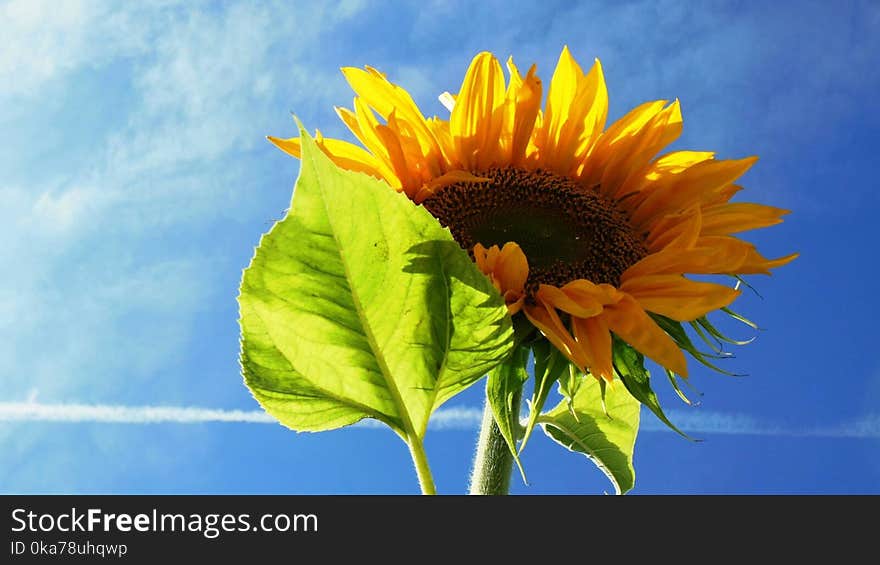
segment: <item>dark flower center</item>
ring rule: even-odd
[[[575,279],[585,279],[595,283],[607,283],[617,286],[624,271],[647,254],[644,239],[634,232],[625,213],[603,196],[568,179],[543,170],[529,171],[513,168],[495,168],[473,173],[492,180],[487,183],[460,182],[447,186],[423,202],[426,209],[449,229],[460,246],[471,253],[476,242],[488,247],[513,241],[520,245],[529,263],[528,289],[534,292],[540,283],[561,286]]]

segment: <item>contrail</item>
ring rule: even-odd
[[[262,411],[210,409],[195,407],[151,406],[135,406],[39,403],[32,401],[26,402],[0,402],[0,422],[20,422],[24,421],[41,422],[142,424],[175,423],[200,423],[223,422],[269,424],[278,423],[273,417]],[[479,425],[482,413],[480,409],[465,407],[453,407],[439,410],[431,416],[431,428],[436,429],[476,429]],[[382,427],[385,425],[375,420],[366,419],[355,425],[362,427]]]
[[[688,412],[677,410],[671,410],[666,414],[674,424],[684,431],[697,434],[725,434],[748,435],[783,436],[801,435],[790,430],[760,422],[750,416],[742,414],[728,414],[713,412]],[[669,431],[668,427],[648,413],[643,411],[641,431]]]
[[[841,426],[825,428],[820,428],[812,430],[808,435],[820,437],[876,438],[880,438],[880,414],[869,414],[853,422]]]
[[[277,423],[273,417],[262,411],[211,409],[196,407],[99,405],[62,403],[57,404],[29,401],[0,403],[0,422],[33,422],[147,424],[172,423],[210,423],[214,422],[272,424]],[[880,439],[880,415],[868,415],[846,424],[798,430],[767,424],[747,415],[710,412],[696,412],[670,411],[669,418],[687,433],[777,436]],[[481,422],[482,410],[475,407],[451,407],[437,410],[431,417],[430,428],[436,430],[476,430]],[[664,432],[670,430],[647,412],[643,412],[641,432]],[[366,418],[354,426],[362,428],[381,428],[384,424]]]
[[[225,410],[188,407],[154,406],[133,406],[72,404],[50,404],[31,402],[0,403],[0,421],[85,422],[144,424],[163,423],[239,422],[244,423],[272,423],[276,421],[265,412],[259,411]]]

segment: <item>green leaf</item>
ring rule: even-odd
[[[650,409],[660,420],[670,428],[686,438],[691,439],[668,419],[660,406],[659,401],[650,384],[650,375],[644,366],[644,356],[639,352],[627,344],[617,336],[613,336],[612,350],[614,369],[623,382],[625,387],[633,397]]]
[[[261,405],[283,424],[297,431],[322,431],[348,425],[368,416],[384,422],[409,442],[422,442],[430,414],[444,402],[473,383],[507,356],[512,344],[511,319],[499,294],[452,238],[427,211],[374,178],[337,168],[302,130],[303,158],[290,212],[264,235],[249,267],[245,270],[240,291],[241,363],[246,384]]]
[[[527,366],[529,351],[528,347],[518,346],[508,359],[489,372],[487,387],[487,398],[490,404],[495,421],[510,450],[522,476],[524,482],[528,482],[520,460],[516,445],[520,430],[519,416],[522,388],[528,377]]]
[[[536,424],[553,384],[558,381],[563,372],[568,367],[569,363],[562,353],[546,339],[542,339],[532,344],[532,350],[534,354],[534,366],[535,382],[532,397],[529,401],[529,415],[520,447],[519,452],[523,451]]]
[[[579,388],[572,401],[573,415],[564,399],[551,411],[540,416],[538,420],[549,437],[570,450],[585,454],[606,474],[611,481],[617,494],[624,494],[633,488],[635,477],[633,465],[633,452],[639,425],[640,403],[621,387],[609,387],[605,396],[608,415],[603,412],[600,385],[596,379],[588,378]]]

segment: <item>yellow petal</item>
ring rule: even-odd
[[[362,144],[366,145],[361,132],[356,113],[346,108],[335,105],[334,109],[337,115],[341,120]]]
[[[320,149],[337,165],[345,169],[364,173],[379,178],[383,178],[380,165],[373,155],[353,144],[340,140],[324,137],[315,140]],[[285,152],[297,158],[301,158],[301,138],[281,139],[269,136],[270,141]]]
[[[578,92],[579,83],[583,73],[581,68],[571,55],[568,47],[564,46],[551,79],[547,100],[544,123],[545,139],[545,145],[547,152],[560,147],[559,142],[563,129],[567,122],[576,127],[574,120],[568,120],[571,113],[583,111],[582,109],[572,106]]]
[[[528,264],[525,255],[516,243],[507,242],[501,250],[496,244],[487,249],[481,244],[477,243],[473,250],[475,261],[479,269],[487,276],[495,287],[504,298],[511,315],[517,313],[523,305],[525,297],[525,291],[524,287],[528,276]]]
[[[603,309],[603,305],[593,296],[586,295],[568,294],[559,288],[549,285],[541,284],[536,296],[539,301],[551,305],[560,310],[577,317],[586,318],[595,316],[601,313]]]
[[[692,321],[708,313],[731,304],[739,295],[741,291],[725,286],[712,283],[693,281],[678,275],[651,275],[628,280],[621,285],[621,290],[633,296],[645,310],[657,313],[679,321]]]
[[[703,223],[702,216],[702,211],[698,204],[680,213],[669,215],[652,227],[646,240],[649,251],[656,252],[666,248],[688,249],[694,246],[699,236],[703,233],[702,228]]]
[[[529,271],[527,259],[525,255],[518,244],[512,242],[508,242],[502,247],[495,269],[495,276],[499,282],[503,294],[507,294],[511,292],[523,294],[525,285]]]
[[[325,137],[319,145],[335,164],[345,169],[355,171],[362,172],[378,178],[383,178],[378,161],[369,153],[360,147],[344,141]]]
[[[370,150],[377,158],[378,169],[386,180],[393,186],[401,186],[403,182],[392,169],[388,150],[383,140],[385,136],[380,136],[377,132],[379,124],[368,104],[361,98],[354,98],[355,112],[336,106],[336,113],[362,144]],[[433,153],[419,144],[409,125],[397,119],[396,112],[389,113],[387,125],[398,139],[397,143],[410,162],[410,171],[420,168],[433,175],[439,175],[444,161],[440,152]],[[417,182],[413,177],[410,182]]]
[[[704,206],[713,206],[726,203],[738,192],[742,190],[742,186],[732,184],[725,187],[718,189],[703,197],[702,201]]]
[[[386,149],[388,156],[388,160],[394,173],[400,184],[398,187],[403,189],[409,197],[413,197],[422,184],[419,181],[411,176],[407,163],[406,156],[399,139],[392,129],[385,125],[378,125],[375,130],[377,136]]]
[[[432,156],[439,154],[439,149],[430,130],[427,126],[425,118],[409,94],[406,90],[388,81],[382,73],[368,66],[365,70],[349,67],[343,68],[342,72],[353,90],[370,106],[376,110],[380,116],[386,119],[394,112],[402,122],[406,123],[411,129],[413,135],[425,155]]]
[[[400,120],[395,112],[390,113],[387,120],[387,127],[393,131],[396,136],[405,155],[409,172],[414,182],[424,183],[441,175],[441,166],[436,154],[429,151],[419,143],[410,125],[404,121]]]
[[[653,180],[662,175],[673,174],[680,173],[698,163],[714,159],[714,152],[707,152],[689,151],[688,150],[671,152],[660,157],[654,161],[651,171],[648,172],[649,180]]]
[[[736,270],[734,274],[762,274],[771,275],[770,269],[774,269],[789,263],[798,257],[800,253],[794,253],[775,259],[768,259],[752,248],[745,260]]]
[[[369,151],[390,168],[391,164],[387,147],[377,131],[380,126],[379,122],[373,112],[366,103],[360,98],[354,98],[354,114],[356,118],[358,131],[360,134],[359,139]]]
[[[391,186],[400,187],[399,181],[393,171],[387,163],[387,153],[381,145],[372,128],[369,132],[369,137],[372,141],[372,150],[366,136],[361,130],[359,120],[356,113],[343,107],[335,107],[336,113],[348,128],[363,145],[373,152],[375,170],[379,173],[378,176],[385,179]],[[378,153],[374,152],[376,150],[380,151]],[[357,104],[357,98],[354,103]]]
[[[490,277],[494,272],[497,259],[500,254],[500,249],[496,244],[486,249],[481,243],[476,243],[473,249],[475,261],[478,267],[483,274]]]
[[[656,154],[680,136],[683,123],[679,102],[677,98],[671,105],[658,113],[629,141],[618,143],[615,156],[607,166],[600,181],[604,192],[618,198],[629,192],[633,184],[642,177]]]
[[[683,151],[678,151],[669,153],[658,158],[648,165],[644,171],[640,172],[640,176],[628,178],[623,187],[618,190],[617,198],[622,199],[621,203],[625,209],[631,213],[637,209],[640,204],[644,202],[647,196],[657,191],[664,190],[670,185],[677,181],[680,174],[695,164],[713,159],[715,153],[709,152]]]
[[[498,151],[500,135],[503,124],[503,110],[505,99],[503,71],[497,59],[489,52],[482,52],[474,58],[467,72],[450,117],[450,128],[457,155],[462,169],[477,170],[487,168],[493,164]]]
[[[638,133],[666,104],[666,100],[659,100],[645,103],[635,108],[609,127],[596,141],[584,164],[581,179],[587,186],[599,185],[606,167],[614,156],[618,154],[617,149],[619,144],[624,140],[630,139]]]
[[[684,377],[687,377],[687,365],[682,351],[672,339],[652,320],[632,296],[624,295],[623,299],[615,305],[608,306],[602,316],[612,331],[633,347],[662,366]]]
[[[354,92],[363,99],[379,113],[382,117],[387,119],[388,115],[393,111],[405,116],[413,121],[419,121],[424,122],[424,117],[411,97],[406,90],[390,82],[382,73],[371,67],[367,66],[365,70],[351,67],[346,67],[341,69],[344,76]]]
[[[286,153],[300,160],[302,153],[301,144],[301,140],[298,136],[297,138],[284,139],[271,136],[267,136],[268,140]]]
[[[702,236],[697,240],[694,250],[705,249],[717,255],[725,256],[727,261],[724,267],[718,264],[713,265],[717,270],[711,271],[687,270],[683,272],[714,274],[771,274],[770,270],[784,265],[794,260],[800,255],[796,253],[775,259],[768,259],[759,253],[753,244],[731,236]],[[733,262],[736,257],[740,259],[738,263]]]
[[[602,305],[613,304],[620,300],[621,295],[616,288],[608,284],[596,284],[584,279],[577,279],[566,284],[560,289],[571,299],[582,304],[588,304],[592,301]]]
[[[751,203],[730,203],[713,206],[703,210],[703,221],[702,234],[707,235],[726,235],[771,226],[782,222],[782,217],[790,211],[769,206]]]
[[[553,306],[540,304],[534,305],[524,305],[523,311],[534,326],[538,328],[549,341],[582,371],[586,372],[590,362],[582,348],[574,339],[562,323]]]
[[[537,117],[540,110],[542,94],[542,84],[536,73],[536,66],[532,65],[524,80],[510,57],[507,64],[511,79],[508,87],[503,137],[506,153],[504,157],[510,164],[516,166],[521,165],[525,158],[527,149],[533,133]]]
[[[699,238],[694,248],[683,250],[672,247],[647,256],[626,270],[621,277],[622,282],[639,277],[656,274],[681,274],[685,273],[702,274],[720,274],[735,273],[745,260],[750,251],[750,245],[735,238],[706,240],[709,238]]]
[[[642,227],[660,219],[665,215],[688,207],[703,201],[703,197],[732,183],[749,169],[757,159],[757,156],[736,160],[711,160],[698,163],[679,174],[673,182],[652,191],[630,217],[634,226]]]
[[[442,160],[446,165],[446,170],[453,168],[452,164],[458,162],[455,152],[455,148],[449,127],[449,121],[441,120],[435,116],[428,120],[427,125],[436,139],[442,155]]]
[[[583,118],[583,130],[579,147],[575,153],[576,159],[581,164],[592,149],[593,145],[603,132],[607,118],[608,108],[608,94],[601,63],[599,59],[595,59],[593,65],[586,78],[585,93],[583,103],[590,108]]]
[[[612,357],[612,341],[610,331],[602,316],[587,318],[572,318],[572,325],[574,337],[577,343],[581,345],[590,361],[589,371],[594,377],[603,379],[608,382],[612,382],[614,375]]]
[[[544,154],[543,159],[548,167],[563,174],[567,172],[562,164],[566,159],[565,153],[572,158],[579,136],[579,129],[583,127],[582,116],[587,109],[575,103],[584,73],[565,45],[562,51],[551,79],[539,146]]]
[[[545,115],[536,142],[541,154],[542,165],[562,175],[569,175],[575,171],[602,130],[607,112],[607,95],[601,64],[597,61],[586,76],[566,46],[561,53],[550,84]]]

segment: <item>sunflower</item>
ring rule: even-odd
[[[472,60],[458,94],[442,93],[440,100],[450,111],[449,119],[426,118],[408,93],[374,68],[341,70],[356,94],[352,109],[336,108],[337,114],[365,148],[316,133],[317,144],[338,166],[378,177],[432,213],[471,256],[504,297],[511,315],[523,315],[579,369],[609,383],[613,379],[612,346],[613,334],[672,373],[688,376],[681,341],[672,338],[657,321],[692,322],[731,304],[741,292],[735,288],[685,276],[763,274],[794,259],[797,254],[770,260],[734,234],[779,223],[787,210],[753,203],[729,202],[741,188],[734,182],[754,164],[756,157],[731,160],[716,159],[711,151],[675,151],[657,155],[683,131],[679,101],[652,100],[635,108],[606,128],[608,97],[600,61],[585,74],[566,47],[559,56],[542,113],[542,84],[533,65],[524,77],[509,58],[507,83],[500,62],[489,52],[480,53]],[[300,139],[268,138],[282,150],[298,158],[301,154]]]

